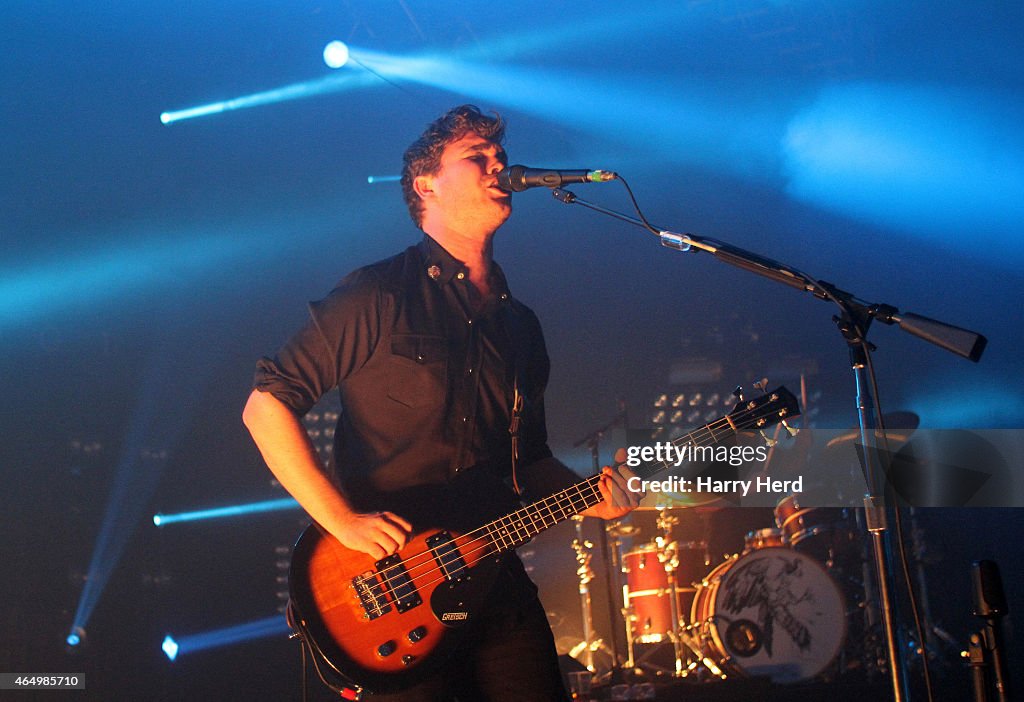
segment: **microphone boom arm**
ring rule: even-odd
[[[682,252],[707,252],[726,263],[811,294],[819,299],[832,301],[853,318],[876,319],[886,324],[898,326],[901,330],[974,362],[979,360],[987,344],[987,338],[978,333],[910,312],[900,313],[898,309],[885,303],[867,303],[827,282],[817,280],[804,273],[774,260],[732,245],[712,239],[691,234],[681,234],[655,227],[655,233],[642,220],[581,199],[570,191],[554,187],[551,194],[564,204],[577,204],[639,227],[658,236],[661,244],[667,248]],[[861,309],[861,314],[851,314],[851,307]]]

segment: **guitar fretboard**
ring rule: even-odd
[[[541,532],[600,503],[603,499],[598,486],[601,475],[595,475],[490,523],[484,527],[497,552],[513,549],[525,543]],[[688,446],[714,445],[725,439],[736,435],[737,427],[724,417],[671,441],[678,450]],[[643,463],[632,470],[639,478],[644,479],[670,467],[667,461]]]

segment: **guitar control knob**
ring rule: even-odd
[[[378,646],[377,653],[381,657],[386,657],[392,655],[397,649],[397,644],[394,640],[390,640]]]
[[[402,655],[402,663],[407,666],[416,660],[416,656],[408,654]]]
[[[409,632],[407,636],[409,641],[412,643],[416,643],[420,641],[425,638],[427,634],[427,630],[425,626],[419,626]]]

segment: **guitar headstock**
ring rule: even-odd
[[[783,385],[774,390],[766,392],[755,398],[749,399],[742,399],[738,402],[728,416],[730,423],[739,431],[764,429],[797,416],[801,413],[797,398]],[[766,387],[766,383],[761,383],[757,387],[762,390]],[[787,427],[792,434],[796,431]]]

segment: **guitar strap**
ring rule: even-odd
[[[523,492],[517,481],[517,470],[519,454],[519,436],[524,399],[519,389],[519,363],[517,358],[516,371],[513,384],[513,400],[509,430],[511,437],[511,460],[513,488],[517,496],[522,496]]]
[[[520,312],[510,305],[505,311],[506,328],[514,352],[513,385],[513,393],[510,417],[509,433],[511,438],[511,452],[512,486],[517,497],[523,497],[523,491],[518,482],[517,470],[519,461],[519,454],[520,436],[523,424],[522,419],[525,408],[525,398],[522,388],[525,378],[526,354],[525,347],[527,343],[524,321]]]

